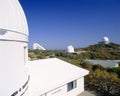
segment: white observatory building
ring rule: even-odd
[[[67,52],[70,53],[74,53],[75,51],[74,52],[74,47],[71,45],[70,44],[67,48]]]
[[[39,44],[37,43],[33,43],[33,50],[47,50]]]
[[[110,42],[109,38],[107,37],[103,37],[103,43],[105,44],[109,44]]]
[[[28,61],[28,27],[25,15],[21,6],[20,5],[18,0],[0,0],[0,96],[76,96],[84,91],[84,76],[90,73],[86,70],[73,65],[69,63],[63,61],[56,58],[42,60]],[[68,46],[68,52],[72,53],[74,50],[73,46]]]
[[[29,77],[26,71],[26,67],[28,44],[28,28],[25,15],[22,8],[21,7],[18,0],[0,0],[0,67],[0,96],[30,96],[28,93],[28,87]]]
[[[103,37],[102,41],[98,43],[101,44],[106,44],[106,45],[110,43],[110,41],[108,37]]]

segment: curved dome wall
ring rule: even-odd
[[[28,43],[28,28],[25,16],[23,11],[18,1],[19,0],[0,0],[0,79],[0,96],[30,96],[28,91],[29,87],[28,85],[29,81],[29,77],[26,68],[27,70],[27,65],[26,65],[28,57],[27,53],[28,46],[27,41]]]
[[[18,1],[19,0],[1,0],[0,3],[0,13],[1,11],[0,16],[0,29],[8,30],[24,34],[28,35],[28,31],[27,24],[24,13]]]

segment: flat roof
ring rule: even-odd
[[[37,96],[50,91],[58,87],[62,86],[67,83],[80,78],[88,74],[89,72],[89,71],[71,64],[59,59],[55,58],[49,58],[51,59],[46,59],[31,61],[28,62],[29,66],[30,80],[30,87],[33,94],[34,92],[34,96]]]

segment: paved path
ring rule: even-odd
[[[87,91],[85,91],[80,94],[77,96],[97,96],[91,92]]]

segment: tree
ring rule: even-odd
[[[95,65],[93,65],[92,70],[94,71],[99,69],[100,70],[104,70],[106,69],[99,64]]]
[[[90,62],[86,61],[82,61],[84,62],[80,62],[81,66],[86,69],[90,71],[92,70],[92,66],[93,66]]]
[[[31,59],[36,58],[36,54],[34,52],[30,52],[28,55]]]
[[[89,87],[92,89],[94,89],[98,92],[103,96],[111,96],[119,94],[120,88],[120,79],[116,77],[118,76],[117,75],[112,73],[108,73],[107,71],[103,71],[97,70],[95,71],[90,73],[88,77],[87,76],[87,80],[90,80],[87,82]]]

